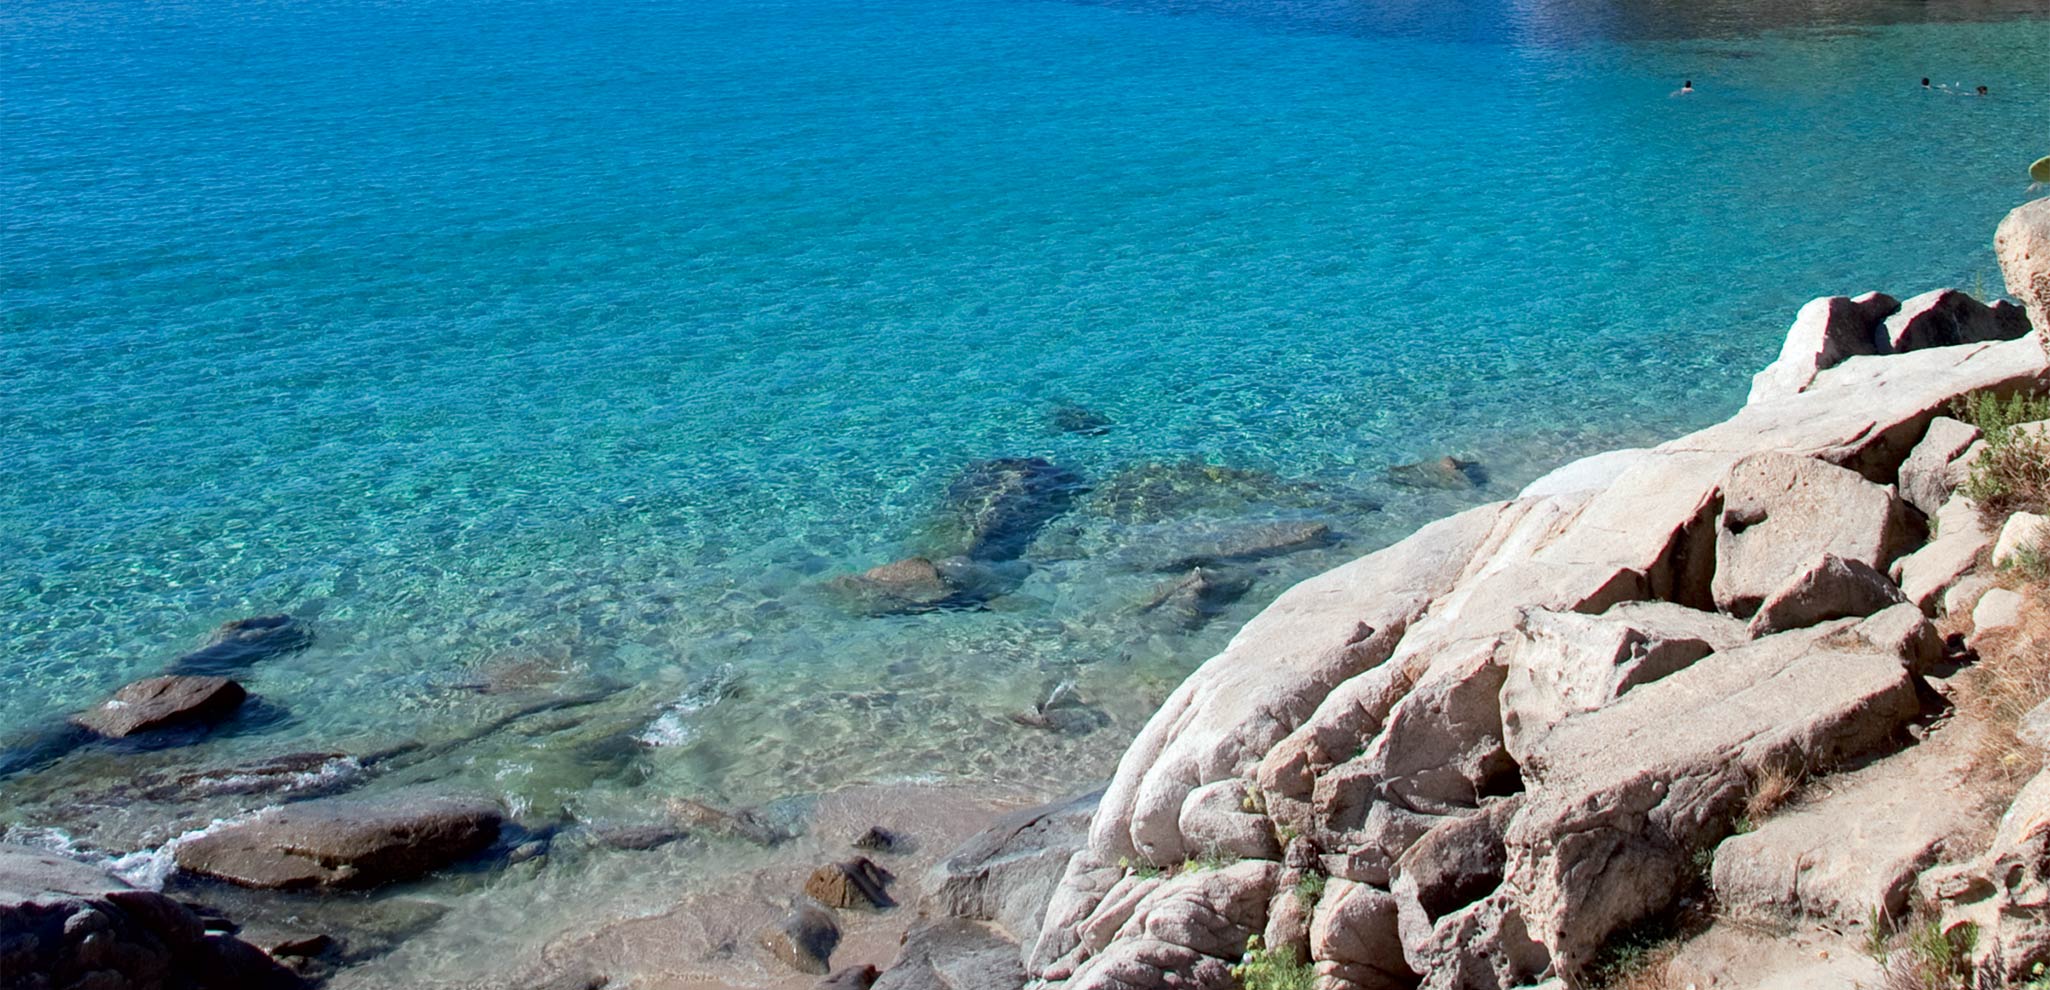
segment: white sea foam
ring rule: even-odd
[[[686,744],[698,735],[699,728],[693,717],[736,693],[744,676],[732,663],[719,665],[711,674],[695,683],[670,705],[636,737],[642,743],[655,747],[671,747]]]
[[[215,819],[203,827],[189,830],[158,845],[116,855],[84,846],[63,830],[54,827],[14,825],[0,831],[0,840],[46,850],[101,868],[132,886],[149,890],[161,890],[176,869],[175,852],[179,845],[226,827],[254,819],[278,807],[274,805],[243,814]]]

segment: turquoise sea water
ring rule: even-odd
[[[116,757],[88,752],[8,783],[0,824],[58,825],[130,849],[177,833],[147,810],[71,821],[54,800],[97,776],[294,751],[451,739],[537,697],[611,691],[574,725],[481,736],[410,772],[492,790],[535,819],[646,816],[668,794],[768,803],[865,780],[998,782],[1043,793],[1101,774],[1166,690],[1287,584],[1591,450],[1667,437],[1731,413],[1801,301],[1825,293],[1999,287],[1989,236],[2050,141],[2050,11],[2038,2],[1962,9],[1924,4],[1404,4],[999,0],[632,3],[18,0],[0,16],[0,731],[29,731],[158,669],[230,617],[288,611],[316,629],[316,645],[247,672],[263,711],[194,748]],[[981,610],[879,618],[852,614],[821,588],[832,578],[916,552],[956,473],[983,457],[1050,457],[1102,488],[1138,463],[1196,460],[1273,476],[1248,493],[1183,511],[1130,512],[1087,498],[1041,535],[1019,588]],[[1325,521],[1341,543],[1263,562],[1251,592],[1196,629],[1139,610],[1168,576],[1148,567],[1217,528],[1270,519]],[[1476,493],[1419,492],[1388,485],[1387,466],[1450,452],[1482,461],[1492,480]],[[1062,732],[1009,719],[1067,679],[1082,702]],[[1110,418],[1103,436],[1059,432],[1051,413],[1072,403]],[[1992,95],[1923,91],[1920,77]]]

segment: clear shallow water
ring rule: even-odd
[[[863,780],[997,781],[1047,793],[1104,773],[1158,698],[1286,584],[1593,449],[1666,437],[1726,416],[1802,301],[1822,293],[1998,285],[1989,236],[2050,134],[2050,24],[2040,3],[1988,7],[1572,4],[1549,7],[1007,0],[766,3],[30,3],[0,10],[0,561],[0,729],[41,725],[163,665],[225,618],[286,610],[313,622],[317,645],[249,672],[268,713],[190,751],[81,757],[9,786],[7,819],[59,825],[51,796],[144,766],[453,738],[538,697],[619,688],[576,718],[494,732],[401,774],[492,789],[532,816],[645,818],[670,793],[770,802]],[[851,616],[818,590],[827,579],[915,552],[954,474],[979,457],[1047,455],[1101,484],[1137,462],[1200,459],[1318,484],[1185,515],[1121,516],[1087,500],[1040,539],[1021,589],[983,611],[880,619]],[[1193,529],[1241,518],[1321,519],[1345,536],[1339,547],[1271,560],[1250,595],[1198,631],[1135,613]],[[1495,480],[1470,496],[1390,488],[1385,466],[1449,452],[1480,458]],[[1006,718],[1071,677],[1088,705],[1066,733],[1024,729]],[[160,840],[183,829],[137,808],[90,822],[114,845]],[[1115,425],[1101,438],[1056,432],[1048,415],[1063,402],[1102,411]],[[1920,91],[1921,76],[1994,90],[1987,100]],[[467,687],[515,668],[525,681],[497,695]]]

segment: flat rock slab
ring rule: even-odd
[[[170,675],[147,678],[126,685],[100,705],[72,717],[71,722],[106,738],[118,739],[153,730],[220,721],[233,714],[247,697],[242,685],[223,677]]]
[[[1970,788],[1974,744],[1963,738],[1976,730],[1960,724],[1940,732],[1912,749],[1849,774],[1818,780],[1809,788],[1814,794],[1792,809],[1773,816],[1754,831],[1729,838],[1717,849],[1712,878],[1720,905],[1829,919],[1846,924],[1865,924],[1876,909],[1893,918],[1903,918],[1916,876],[1948,851],[1947,844],[1961,842],[1986,815],[1986,797]]]
[[[363,888],[412,879],[481,851],[495,841],[503,816],[495,801],[443,796],[414,791],[371,797],[328,798],[287,805],[176,845],[175,858],[180,869],[244,886],[265,889]]]
[[[1507,887],[1518,896],[1532,935],[1547,946],[1560,972],[1580,972],[1611,933],[1665,909],[1688,873],[1694,853],[1721,841],[1737,823],[1752,771],[1772,763],[1820,768],[1879,749],[1920,712],[1915,690],[1899,658],[1862,642],[1840,621],[1711,655],[1664,679],[1637,688],[1607,708],[1568,719],[1552,732],[1523,768],[1532,794],[1508,831]]]

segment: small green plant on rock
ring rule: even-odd
[[[1938,921],[1933,920],[1908,927],[1898,934],[1885,959],[1884,990],[1969,990],[1972,986],[1972,956],[1977,943],[1978,928],[1970,922],[1961,923],[1946,931]]]
[[[2005,399],[1984,391],[1959,400],[1955,408],[1958,415],[1981,429],[1986,448],[1973,464],[1961,492],[1978,504],[1988,519],[1999,519],[2017,511],[2043,512],[2050,509],[2050,431],[2027,431],[2019,428],[2024,424],[2050,420],[2050,399],[2018,394]]]
[[[1307,872],[1294,886],[1295,893],[1299,902],[1306,907],[1314,906],[1320,901],[1327,884],[1327,878],[1323,873]]]
[[[1244,990],[1315,990],[1317,979],[1313,966],[1309,962],[1299,960],[1292,946],[1265,947],[1257,934],[1248,939],[1246,950],[1240,963],[1232,967],[1231,972]]]
[[[1149,879],[1162,876],[1163,869],[1149,862],[1135,861],[1127,857],[1121,857],[1118,862],[1119,867],[1134,876],[1141,879]]]
[[[1180,872],[1187,873],[1219,870],[1235,864],[1238,860],[1212,847],[1200,855],[1185,862]]]

